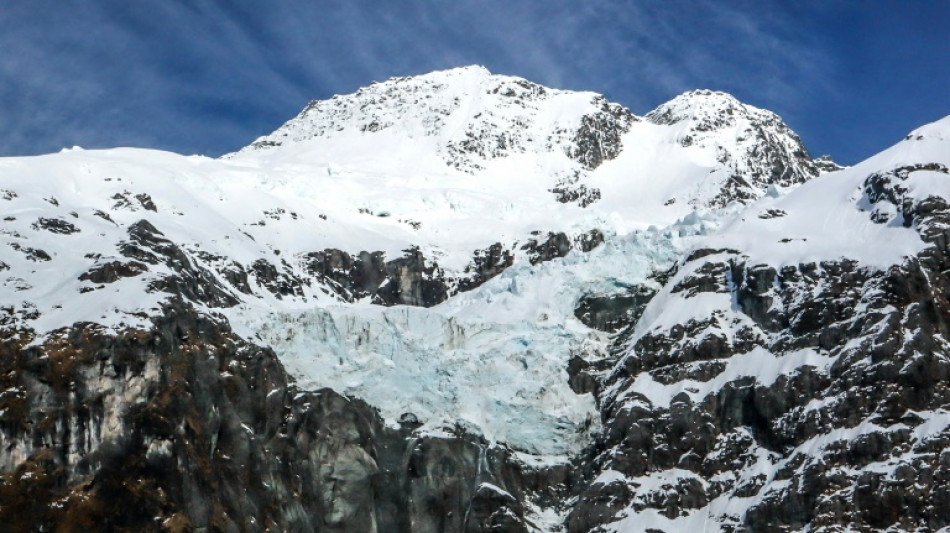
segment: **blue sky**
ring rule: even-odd
[[[950,1],[685,1],[437,0],[259,1],[139,0],[133,1],[7,0],[0,5],[0,155],[38,154],[77,144],[84,147],[141,146],[214,156],[240,148],[295,115],[310,100],[351,92],[373,81],[470,64],[482,64],[494,72],[521,76],[552,87],[597,91],[641,114],[686,90],[705,88],[728,91],[745,102],[776,111],[798,132],[814,156],[829,152],[840,162],[852,164],[896,142],[912,128],[950,114]]]

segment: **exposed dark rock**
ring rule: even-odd
[[[147,266],[141,262],[135,261],[124,262],[118,261],[112,261],[107,263],[95,266],[78,277],[80,281],[89,281],[93,283],[112,283],[122,278],[137,276],[148,270]]]
[[[594,229],[584,233],[575,236],[574,241],[574,246],[581,251],[585,253],[589,252],[601,245],[604,241],[604,235],[600,230]]]
[[[514,261],[514,255],[500,243],[496,243],[483,250],[475,250],[472,263],[465,271],[466,276],[459,280],[459,291],[463,292],[476,288],[488,280],[496,276],[512,265]]]
[[[43,250],[23,246],[15,242],[8,244],[14,249],[24,254],[28,260],[38,262],[45,261],[49,261],[53,258],[48,253]]]
[[[558,202],[563,203],[577,203],[580,207],[585,208],[599,200],[601,197],[601,191],[597,188],[591,188],[583,184],[564,183],[556,186],[549,191],[554,193]]]
[[[135,194],[135,198],[143,208],[150,211],[157,212],[157,208],[152,199],[150,195],[143,193]]]
[[[245,294],[252,294],[248,281],[248,274],[244,267],[239,263],[232,261],[217,270],[221,273],[232,287]]]
[[[128,227],[129,240],[119,244],[119,252],[124,256],[146,264],[166,266],[172,273],[158,278],[150,284],[149,289],[178,295],[190,301],[197,302],[213,307],[230,307],[237,304],[238,300],[211,272],[194,261],[180,248],[169,240],[149,222],[143,219]]]
[[[544,241],[540,241],[535,238],[531,239],[520,248],[526,251],[530,263],[534,265],[539,263],[566,256],[572,248],[572,243],[570,238],[563,232],[556,233],[548,233]]]
[[[520,502],[509,493],[490,483],[484,482],[479,485],[471,499],[464,531],[468,533],[489,533],[494,532],[527,533],[528,529],[523,517],[524,513]]]
[[[735,532],[873,530],[934,532],[950,525],[946,480],[950,478],[950,438],[945,430],[922,439],[913,435],[928,413],[943,413],[950,404],[950,354],[944,340],[950,331],[950,238],[950,205],[940,197],[912,198],[903,183],[917,171],[947,173],[941,165],[917,165],[869,175],[863,191],[871,206],[884,202],[895,205],[899,224],[913,228],[928,246],[914,257],[889,268],[871,268],[847,259],[781,266],[750,263],[737,250],[696,250],[680,266],[670,293],[686,301],[708,293],[722,294],[734,302],[729,310],[647,331],[623,350],[624,355],[597,385],[583,387],[598,394],[604,430],[586,459],[594,468],[590,475],[610,469],[626,476],[609,484],[591,483],[579,492],[567,524],[570,532],[586,532],[616,520],[624,509],[655,509],[671,518],[717,497],[752,498],[745,515],[715,517]],[[805,349],[829,361],[827,369],[806,364],[790,368],[772,383],[765,386],[752,377],[721,378],[733,357],[758,353],[765,357],[790,358]],[[688,482],[642,495],[629,487],[639,476],[673,470],[694,473],[705,485]],[[629,387],[644,372],[660,384],[684,386],[668,405],[655,405]],[[757,457],[764,457],[776,472],[773,480],[761,475],[738,476],[742,471],[752,475]],[[713,392],[697,397],[698,384],[721,380]]]
[[[423,255],[418,249],[406,250],[403,257],[395,259],[386,263],[387,278],[381,285],[377,287],[373,299],[374,303],[379,303],[383,305],[392,305],[401,304],[427,307],[443,301],[448,298],[448,291],[444,279],[444,275],[437,264],[427,264]]]
[[[67,221],[56,218],[40,218],[32,225],[33,229],[44,229],[53,233],[60,234],[72,234],[81,231],[76,226]]]
[[[776,209],[768,209],[757,216],[762,219],[767,219],[778,218],[786,216],[787,214],[785,211]]]
[[[244,294],[251,295],[253,292],[249,284],[248,277],[248,272],[243,265],[226,257],[213,254],[207,252],[200,249],[189,251],[199,260],[215,270],[219,274],[235,289]]]
[[[115,225],[116,224],[110,215],[100,210],[94,210],[94,215]]]
[[[250,270],[258,284],[279,298],[286,296],[303,296],[302,286],[307,282],[295,275],[287,263],[281,262],[280,268],[265,259],[259,259],[251,265]],[[243,285],[246,287],[247,274],[242,275],[243,268],[229,270],[233,273],[230,278],[235,280],[239,287]]]
[[[604,162],[616,158],[622,150],[621,136],[629,130],[631,124],[637,120],[629,110],[616,104],[611,104],[601,97],[597,97],[594,102],[600,109],[599,113],[582,117],[580,126],[574,135],[573,145],[568,151],[568,155],[578,161],[589,170],[595,169]]]
[[[631,287],[625,292],[602,295],[585,295],[576,305],[574,313],[579,320],[589,327],[603,331],[616,332],[625,327],[634,325],[641,315],[649,302],[656,293],[655,289],[645,286],[638,286]]]
[[[834,172],[842,170],[844,168],[833,161],[830,155],[822,155],[822,156],[815,158],[813,162],[816,168],[820,171],[825,173],[830,172]]]
[[[599,391],[603,381],[603,377],[610,371],[616,362],[613,358],[591,359],[586,359],[579,354],[574,354],[568,362],[567,370],[568,376],[568,384],[575,393],[580,394],[594,393]]]
[[[418,248],[406,249],[401,257],[388,260],[382,252],[361,252],[356,255],[333,249],[305,254],[301,259],[306,271],[320,282],[329,286],[342,300],[351,301],[368,298],[374,303],[385,305],[408,305],[429,307],[440,303],[453,294],[474,289],[502,272],[514,263],[514,253],[499,242],[473,253],[472,261],[459,278],[447,276],[437,263],[430,262]],[[539,243],[535,238],[522,246],[533,264],[564,256],[574,247],[586,252],[591,250],[603,242],[604,236],[598,229],[576,236],[574,242],[564,233],[549,233],[546,241]]]
[[[597,379],[589,371],[592,363],[575,354],[569,361],[567,369],[569,379],[568,383],[573,391],[578,394],[584,394],[594,392],[597,387]]]
[[[128,191],[124,191],[121,193],[117,193],[110,198],[116,202],[113,205],[113,209],[123,209],[136,210],[140,207],[146,210],[157,212],[157,208],[150,195],[144,193],[134,194]]]
[[[307,254],[303,260],[309,273],[334,288],[343,299],[350,301],[370,297],[372,302],[384,305],[404,304],[429,307],[443,301],[448,297],[449,284],[438,265],[428,263],[422,253],[417,249],[406,250],[404,256],[387,262],[382,252],[361,252],[356,257],[339,250],[328,249],[324,251]]]

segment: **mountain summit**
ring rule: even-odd
[[[747,203],[763,195],[770,186],[791,187],[818,175],[818,171],[798,137],[773,113],[748,106],[723,93],[696,91],[684,94],[648,113],[645,120],[598,94],[550,89],[517,77],[494,75],[482,67],[465,67],[409,78],[394,78],[348,94],[310,103],[298,116],[231,157],[349,164],[385,172],[445,174],[450,171],[479,176],[507,175],[521,183],[535,183],[534,188],[560,191],[558,196],[588,205],[601,198],[616,199],[652,195],[650,208],[681,202],[665,212],[683,215],[683,206],[693,209],[723,208],[734,203]],[[619,158],[624,160],[601,171],[602,166]],[[659,215],[665,223],[673,220]]]
[[[802,183],[818,175],[819,170],[796,134],[776,114],[740,102],[727,93],[698,90],[682,94],[647,114],[646,119],[655,124],[666,125],[679,129],[678,141],[685,146],[697,145],[715,150],[718,162],[724,166],[728,175],[722,186],[723,194],[714,199],[713,203],[723,204],[734,199],[750,200],[758,197],[770,186],[791,187]]]
[[[517,77],[494,75],[483,67],[470,66],[408,78],[396,78],[361,89],[353,94],[312,102],[296,117],[271,134],[257,140],[245,150],[264,150],[316,140],[332,143],[366,136],[378,151],[418,157],[421,151],[437,157],[447,165],[469,173],[483,170],[490,161],[516,154],[563,154],[591,168],[619,152],[618,138],[637,118],[621,106],[609,103],[600,95],[550,89]],[[407,141],[417,146],[406,152]],[[320,143],[314,143],[313,149],[324,148]]]

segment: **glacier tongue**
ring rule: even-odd
[[[476,289],[431,308],[377,306],[366,304],[329,306],[317,309],[267,313],[246,304],[226,312],[236,331],[255,336],[278,352],[289,372],[308,388],[328,387],[371,403],[394,427],[407,412],[424,424],[420,432],[437,434],[457,424],[493,442],[508,445],[530,463],[563,462],[587,444],[588,434],[599,426],[593,396],[578,394],[569,387],[566,362],[576,355],[590,360],[605,357],[609,335],[589,328],[573,316],[576,303],[585,293],[616,293],[637,284],[652,284],[647,276],[669,267],[692,237],[709,229],[709,223],[697,219],[693,224],[608,238],[603,246],[589,253],[574,252],[563,258],[536,265],[520,263]]]

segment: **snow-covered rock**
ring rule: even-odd
[[[918,129],[897,145],[855,166],[816,178],[780,198],[764,197],[712,234],[696,241],[617,349],[620,359],[607,374],[598,396],[604,430],[589,458],[600,472],[580,495],[569,521],[569,531],[744,531],[937,530],[950,524],[948,448],[950,444],[948,320],[950,313],[947,302],[950,217],[950,121],[949,117]]]
[[[729,94],[705,90],[699,90],[682,94],[646,115],[646,119],[654,124],[670,126],[676,133],[676,141],[686,147],[695,145],[715,154],[718,167],[703,180],[704,187],[715,192],[710,196],[691,198],[694,202],[722,206],[737,201],[749,201],[763,196],[769,187],[794,187],[818,175],[819,171],[797,136],[774,113],[741,103]]]

